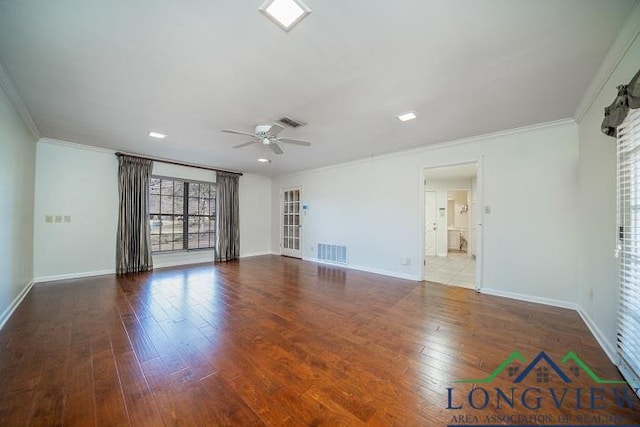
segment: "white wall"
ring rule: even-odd
[[[431,179],[427,178],[426,182],[425,191],[429,190],[436,191],[437,209],[436,252],[436,256],[447,256],[448,252],[448,231],[450,213],[455,218],[455,208],[453,213],[449,212],[448,195],[449,190],[466,190],[471,191],[471,179]],[[442,215],[442,208],[444,208],[444,215]]]
[[[117,226],[118,199],[117,176],[118,163],[112,152],[86,148],[87,147],[58,144],[41,139],[37,145],[34,236],[34,266],[36,281],[84,275],[109,273],[115,271],[115,238]],[[71,223],[45,223],[46,215],[61,216],[70,216]]]
[[[271,252],[271,230],[272,216],[271,201],[272,183],[270,178],[245,174],[240,179],[239,185],[240,199],[240,241],[241,257],[266,254]]]
[[[580,243],[581,253],[579,281],[579,303],[604,347],[608,350],[610,355],[615,353],[615,337],[618,297],[618,260],[613,256],[616,240],[616,140],[603,134],[600,129],[604,108],[614,100],[617,93],[616,86],[620,84],[626,84],[640,68],[640,40],[636,39],[608,79],[597,97],[582,119],[579,123],[579,168],[580,214],[582,230]]]
[[[423,202],[422,168],[479,161],[483,157],[484,204],[490,207],[492,213],[484,216],[484,263],[483,286],[496,292],[524,295],[572,304],[577,300],[577,267],[576,240],[578,236],[577,219],[577,168],[578,150],[577,127],[572,121],[528,128],[437,147],[411,151],[298,174],[274,178],[272,196],[273,209],[272,248],[279,252],[279,188],[297,185],[303,186],[303,202],[309,204],[310,210],[303,223],[303,257],[315,259],[314,247],[316,243],[347,243],[350,266],[416,280],[421,278]],[[400,265],[403,257],[411,258],[411,265]],[[527,197],[513,198],[513,194],[526,194]]]
[[[115,269],[115,238],[117,227],[118,197],[117,175],[118,163],[113,151],[45,139],[41,139],[37,145],[35,222],[35,277],[40,281],[97,274],[113,273]],[[241,256],[268,253],[270,249],[271,197],[271,180],[267,178],[245,175],[240,178],[240,214]],[[209,261],[213,260],[213,251],[205,250],[154,255],[154,266],[159,267]],[[204,181],[215,181],[215,172],[164,164],[155,162],[153,174]],[[71,223],[45,223],[45,215],[71,216]]]
[[[0,225],[0,295],[0,328],[14,307],[16,299],[29,285],[33,277],[33,216],[35,153],[35,141],[13,107],[4,91],[0,88]]]

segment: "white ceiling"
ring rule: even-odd
[[[313,13],[287,34],[257,10],[264,0],[137,1],[133,0],[0,0],[0,57],[43,136],[80,143],[268,175],[278,175],[425,145],[543,122],[571,117],[635,1],[631,0],[412,0],[382,1],[306,0]],[[270,165],[256,162],[268,150],[258,144],[237,150],[230,147],[246,141],[243,137],[220,133],[221,128],[251,131],[257,123],[275,120],[285,114],[308,123],[304,128],[283,130],[281,136],[312,141],[312,148],[284,145],[285,155],[273,156]],[[421,118],[403,124],[394,116],[412,109]],[[153,140],[146,135],[151,129],[170,135],[163,141]]]

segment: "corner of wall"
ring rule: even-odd
[[[618,358],[615,344],[610,341],[593,320],[585,310],[578,303],[576,310],[583,320],[600,346],[606,354],[612,363],[616,365],[618,364]]]
[[[33,244],[36,143],[37,131],[30,117],[10,79],[0,63],[0,147],[0,167],[4,179],[2,184],[7,186],[6,191],[0,192],[0,205],[4,207],[0,216],[4,226],[0,233],[0,313],[0,328],[2,327],[26,295],[33,285],[33,262],[34,248]]]
[[[35,141],[37,141],[40,137],[40,133],[27,108],[17,90],[6,68],[0,59],[0,88],[3,90],[13,106],[16,112],[19,116]]]
[[[27,295],[35,283],[32,279],[22,290],[0,316],[0,331],[7,322],[11,316]]]
[[[618,34],[584,96],[578,106],[574,115],[576,122],[581,122],[587,112],[591,107],[607,83],[612,74],[629,50],[640,32],[640,2],[637,2],[632,12],[628,17]]]
[[[604,107],[613,101],[617,93],[616,86],[628,82],[637,71],[640,58],[640,3],[638,1],[608,52],[601,66],[576,111],[575,116],[578,126],[578,185],[580,210],[578,218],[581,238],[577,245],[579,257],[577,311],[612,362],[617,363],[615,343],[618,302],[618,264],[613,254],[616,237],[616,169],[615,140],[603,135],[600,130]]]

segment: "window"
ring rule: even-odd
[[[548,383],[549,381],[549,369],[546,367],[540,367],[536,369],[536,382],[539,383]]]
[[[617,175],[618,237],[619,241],[617,249],[620,259],[620,300],[617,333],[618,350],[620,357],[619,367],[626,380],[635,387],[640,383],[640,110],[631,110],[622,124],[618,127],[617,136]]]
[[[199,182],[153,176],[150,181],[150,210],[151,246],[152,252],[161,252],[210,248],[215,247],[215,202],[216,192],[214,183]]]

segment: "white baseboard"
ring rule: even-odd
[[[16,297],[5,311],[0,316],[0,330],[1,330],[14,312],[29,292],[35,283],[32,279],[22,290]]]
[[[578,303],[535,296],[487,288],[481,288],[479,292],[489,295],[499,296],[519,300],[574,310],[578,313],[600,346],[613,364],[618,366],[618,358],[615,346],[609,341],[596,324],[582,307]]]
[[[588,314],[582,307],[583,306],[577,305],[577,311],[593,335],[600,346],[607,355],[611,361],[614,365],[618,366],[618,357],[615,345],[610,342],[591,318]]]
[[[37,277],[33,280],[37,283],[48,282],[62,280],[91,277],[112,274],[116,274],[114,269],[109,270],[104,270],[85,272],[73,273],[69,273],[57,275],[43,276]]]
[[[350,264],[337,264],[321,260],[314,258],[307,257],[303,257],[302,260],[320,264],[327,265],[349,269],[372,273],[402,279],[414,281],[420,281],[420,276],[408,274],[378,269]]]
[[[573,302],[549,298],[541,297],[518,293],[483,287],[479,289],[479,292],[484,294],[509,298],[529,302],[537,303],[557,307],[575,310],[578,310],[578,305]]]
[[[263,251],[265,252],[261,252],[242,254],[241,253],[240,258],[246,258],[250,257],[267,255],[271,255],[273,253],[270,251]]]

